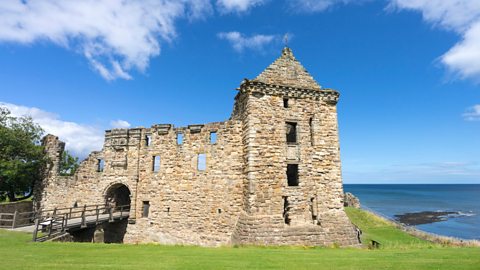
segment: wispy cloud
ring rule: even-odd
[[[248,37],[241,33],[234,31],[232,32],[226,32],[218,33],[218,37],[221,39],[227,40],[231,45],[236,52],[242,52],[247,49],[260,51],[264,50],[265,46],[273,42],[274,41],[280,38],[276,35],[265,35],[259,34]]]
[[[175,21],[182,17],[195,18],[210,12],[212,8],[209,0],[147,0],[143,1],[123,0],[93,0],[73,1],[51,0],[34,1],[6,0],[0,2],[0,42],[11,42],[27,44],[45,40],[78,52],[85,56],[95,70],[108,80],[133,78],[130,73],[133,69],[143,72],[148,66],[151,58],[160,54],[160,40],[167,42],[176,37]]]
[[[480,104],[477,104],[467,109],[466,112],[462,115],[465,120],[468,121],[480,121]]]
[[[298,12],[310,13],[317,12],[321,12],[326,10],[336,5],[353,3],[358,4],[372,0],[286,0],[291,10]]]
[[[255,7],[263,4],[267,2],[268,0],[216,0],[217,8],[221,13],[228,13],[237,12],[235,13],[245,12]]]
[[[131,124],[128,122],[124,120],[113,120],[115,121],[111,121],[110,124],[112,128],[127,128],[131,127]]]
[[[101,150],[103,145],[104,137],[104,131],[100,128],[89,125],[62,120],[59,116],[53,113],[45,111],[35,107],[29,107],[7,103],[0,102],[0,106],[6,107],[11,111],[12,115],[17,117],[26,115],[27,116],[31,116],[35,122],[39,124],[45,131],[47,133],[53,134],[57,136],[62,140],[66,142],[66,148],[76,156],[85,157],[93,150]]]
[[[480,82],[478,78],[480,75],[480,1],[464,0],[444,0],[440,1],[422,0],[390,0],[389,8],[401,10],[412,10],[421,12],[424,20],[438,27],[444,28],[448,30],[454,31],[462,37],[460,41],[442,56],[440,58],[441,63],[445,65],[452,73],[457,75],[461,78],[470,78],[477,82]]]

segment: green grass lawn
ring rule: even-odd
[[[365,248],[313,248],[291,247],[238,247],[207,248],[188,246],[135,245],[72,243],[30,243],[31,236],[27,234],[17,233],[0,230],[0,269],[191,269],[344,269],[480,269],[480,248],[444,247],[414,238],[398,230],[389,224],[365,212],[354,209],[346,209],[349,216],[363,231],[364,240],[374,239],[383,244],[380,249],[372,250]]]

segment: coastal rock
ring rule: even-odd
[[[351,193],[350,192],[346,192],[344,195],[344,207],[347,207],[360,208],[360,202],[358,198]]]

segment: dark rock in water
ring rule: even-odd
[[[344,194],[344,207],[347,207],[360,208],[360,202],[358,198],[351,193],[349,192],[348,192]]]
[[[439,212],[431,211],[422,211],[424,212],[407,213],[399,215],[394,216],[397,221],[406,225],[416,225],[427,224],[446,220],[453,215],[458,215],[460,212],[444,211],[437,211]]]

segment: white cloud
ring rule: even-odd
[[[132,125],[130,123],[124,120],[114,120],[116,121],[111,121],[110,124],[112,127],[113,128],[128,128]]]
[[[237,52],[242,52],[246,49],[257,50],[264,50],[265,46],[277,39],[278,37],[274,35],[254,35],[247,37],[241,33],[234,31],[232,32],[226,32],[218,33],[218,37],[221,39],[227,40],[231,45]]]
[[[340,4],[359,3],[367,1],[368,0],[288,0],[288,3],[291,9],[300,12],[320,12],[325,10],[335,5]]]
[[[474,0],[444,0],[440,1],[422,0],[390,0],[389,8],[413,10],[421,12],[424,20],[437,26],[454,31],[463,37],[460,41],[440,58],[441,62],[453,73],[458,75],[462,78],[471,78],[479,82],[478,76],[480,76],[480,1]]]
[[[476,105],[475,105],[467,109],[467,111],[462,115],[465,120],[470,121],[480,121],[480,104]]]
[[[104,137],[104,131],[98,128],[88,125],[61,120],[58,115],[45,111],[35,107],[28,107],[7,103],[0,102],[0,106],[6,107],[11,111],[12,115],[17,117],[26,115],[32,117],[34,121],[40,125],[44,129],[47,134],[49,133],[59,137],[62,141],[66,142],[66,147],[74,156],[85,157],[93,150],[101,150],[103,145]]]
[[[113,80],[118,78],[131,79],[130,71],[134,69],[142,72],[148,67],[150,59],[160,53],[160,40],[170,42],[176,35],[174,20],[184,17],[195,18],[200,17],[211,12],[211,5],[209,0],[146,0],[142,1],[126,0],[86,0],[78,1],[44,0],[40,1],[2,0],[0,4],[0,42],[13,42],[27,44],[45,40],[76,51],[84,55],[95,70],[108,80]]]
[[[223,13],[239,12],[243,12],[247,11],[256,6],[262,5],[263,4],[269,0],[216,0],[217,8]]]

